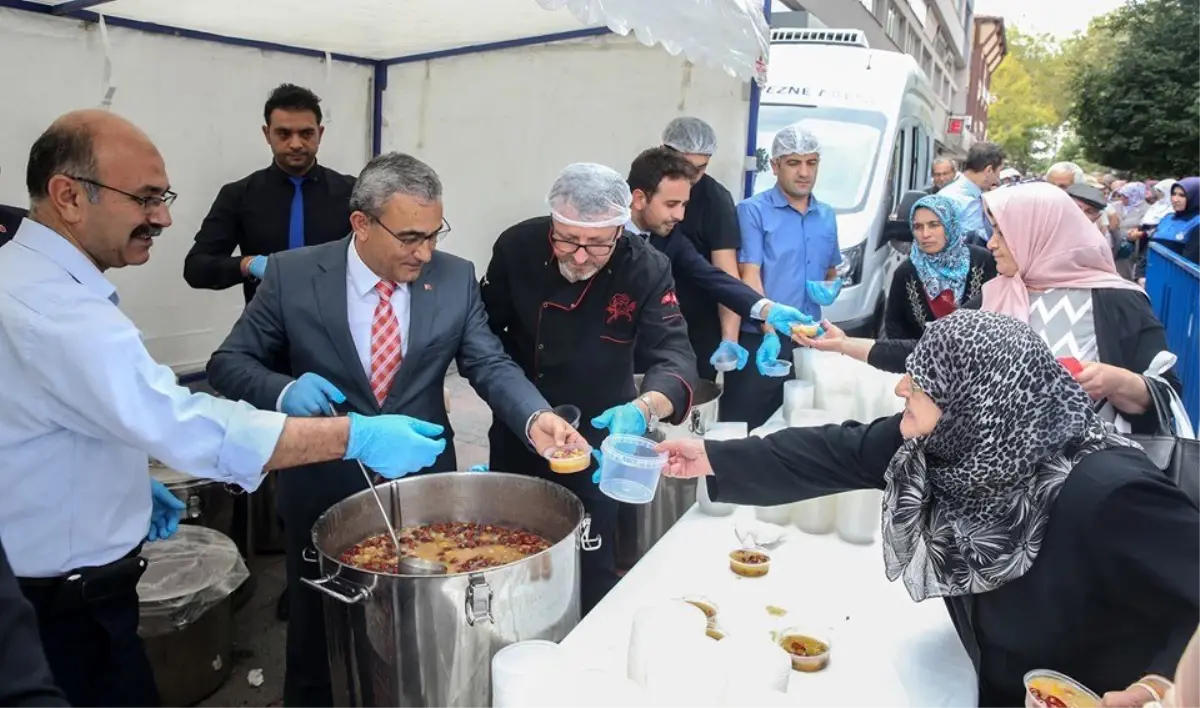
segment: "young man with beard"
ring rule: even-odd
[[[262,132],[273,154],[272,164],[222,188],[205,219],[184,264],[184,278],[192,288],[220,290],[242,284],[247,304],[252,299],[270,256],[281,251],[338,240],[349,234],[349,201],[354,178],[317,164],[317,154],[324,131],[319,98],[308,89],[285,83],[274,90],[265,105]]]

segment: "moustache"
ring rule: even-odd
[[[162,227],[145,225],[140,226],[131,233],[131,237],[152,239],[158,237],[162,232]]]

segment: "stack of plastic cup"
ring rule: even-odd
[[[674,653],[678,644],[693,639],[711,643],[707,636],[708,619],[700,608],[680,600],[672,600],[640,608],[634,615],[632,626],[627,663],[627,677],[644,688],[647,684],[647,669],[657,655]]]
[[[748,430],[746,422],[720,422],[709,425],[703,439],[716,441],[742,439],[748,436]],[[697,500],[701,513],[712,516],[728,516],[734,512],[737,505],[714,502],[709,498],[706,479],[702,477],[697,480]]]
[[[555,706],[557,697],[553,689],[555,677],[561,675],[566,669],[565,654],[557,643],[540,640],[532,640],[511,644],[497,652],[492,659],[492,708],[506,708]]]

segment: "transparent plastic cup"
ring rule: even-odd
[[[661,473],[667,461],[668,454],[655,452],[656,443],[650,439],[629,435],[611,435],[603,441],[601,448],[603,458],[600,470],[599,487],[602,493],[618,501],[634,504],[644,504],[650,502],[654,497]]]
[[[775,360],[764,362],[761,368],[761,373],[769,377],[784,377],[790,375],[792,368],[792,362],[777,359]]]
[[[714,355],[710,362],[715,370],[719,372],[728,372],[737,369],[737,356],[732,353],[723,351]]]
[[[1025,705],[1030,708],[1049,708],[1060,703],[1064,704],[1070,708],[1087,708],[1101,705],[1101,697],[1070,677],[1055,671],[1041,669],[1028,672],[1023,678],[1026,689],[1026,698]],[[1046,700],[1052,696],[1057,700],[1051,701]]]

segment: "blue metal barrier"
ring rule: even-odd
[[[1154,312],[1165,328],[1169,350],[1178,357],[1174,370],[1182,383],[1184,405],[1194,425],[1200,422],[1200,330],[1200,267],[1161,245],[1151,243],[1147,254],[1146,287]]]

